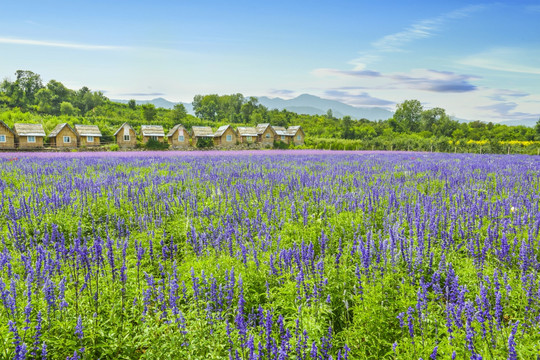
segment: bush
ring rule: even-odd
[[[119,145],[117,144],[111,144],[110,146],[109,144],[108,150],[111,151],[119,151]]]
[[[279,141],[274,141],[273,148],[276,149],[287,149],[289,148],[289,144],[286,143],[278,140]]]
[[[153,139],[149,139],[147,143],[143,146],[147,149],[150,150],[164,150],[168,149],[169,145],[167,142],[161,142]]]
[[[197,139],[196,147],[199,148],[209,148],[213,147],[213,139],[209,137],[202,137]]]

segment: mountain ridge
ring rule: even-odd
[[[341,118],[347,115],[356,120],[364,118],[371,120],[385,120],[392,117],[393,113],[383,108],[359,107],[352,106],[335,100],[325,99],[314,95],[306,94],[302,94],[292,99],[272,98],[264,96],[258,97],[259,103],[266,107],[270,110],[274,109],[295,112],[299,114],[316,115],[326,115],[328,110],[332,110],[333,116]],[[192,103],[177,102],[173,102],[161,97],[149,100],[136,100],[136,104],[139,105],[151,103],[158,107],[172,109],[175,105],[180,103],[184,105],[189,114],[194,114]],[[127,104],[130,100],[118,99],[111,99],[111,101]]]

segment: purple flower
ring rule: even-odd
[[[82,340],[84,336],[83,330],[82,319],[80,315],[79,315],[76,326],[75,330],[75,334],[78,336],[79,340]]]

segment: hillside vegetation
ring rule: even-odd
[[[335,117],[330,109],[326,115],[304,115],[285,110],[269,109],[259,103],[257,97],[246,97],[241,94],[221,95],[196,95],[193,100],[193,108],[196,116],[190,115],[182,104],[178,104],[172,109],[157,108],[152,104],[137,105],[134,99],[125,104],[111,101],[100,92],[84,87],[78,90],[69,89],[54,79],[44,85],[41,76],[30,71],[18,70],[13,81],[6,79],[0,83],[0,119],[10,126],[17,122],[30,123],[42,123],[47,133],[59,123],[97,124],[105,137],[101,141],[105,144],[113,142],[112,134],[123,122],[128,122],[136,128],[143,124],[162,124],[167,130],[179,122],[189,129],[194,125],[207,125],[214,128],[226,124],[237,126],[255,125],[259,123],[270,123],[276,126],[301,125],[307,135],[305,147],[324,149],[415,150],[453,152],[527,153],[536,155],[540,148],[540,120],[534,128],[522,126],[511,126],[477,121],[462,123],[450,118],[442,108],[424,109],[419,100],[407,100],[397,106],[393,117],[385,120],[371,121],[366,119],[354,120],[349,116]]]

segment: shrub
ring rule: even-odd
[[[287,149],[289,148],[289,144],[286,143],[278,140],[279,141],[274,141],[273,149]]]
[[[199,148],[208,148],[213,147],[213,139],[209,137],[202,137],[197,139],[196,147]]]
[[[153,139],[149,139],[147,143],[143,146],[147,149],[150,150],[164,150],[168,149],[169,145],[167,142],[161,142]]]

